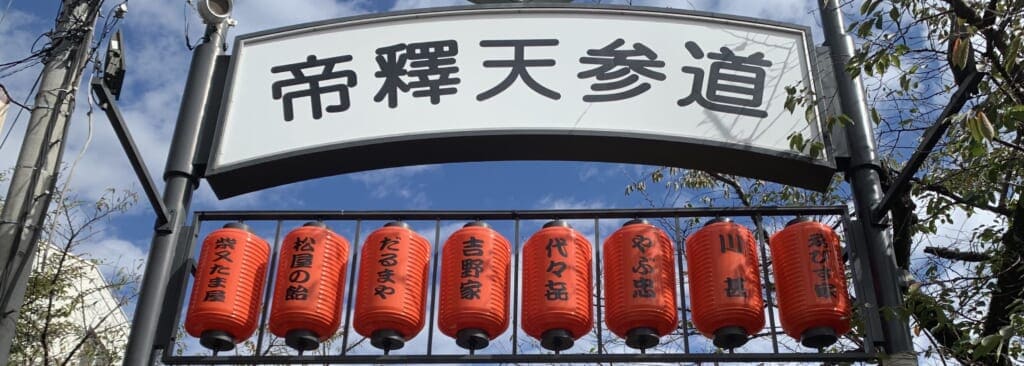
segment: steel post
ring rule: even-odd
[[[885,352],[892,354],[912,353],[914,349],[907,320],[900,310],[903,306],[902,293],[898,283],[897,268],[892,246],[884,232],[884,227],[873,224],[872,212],[882,199],[882,191],[879,176],[880,167],[878,160],[873,128],[868,118],[865,94],[860,78],[851,76],[845,67],[855,50],[852,38],[845,33],[839,2],[835,0],[828,0],[822,3],[820,13],[827,46],[831,48],[833,66],[842,110],[853,122],[846,127],[850,158],[850,163],[845,173],[852,190],[857,219],[863,229],[862,237],[868,249],[871,266],[877,285],[876,290],[880,307],[883,331],[885,335]]]
[[[195,175],[193,164],[199,141],[201,128],[211,87],[217,57],[221,54],[221,48],[227,25],[223,22],[207,26],[203,42],[194,51],[164,174],[165,186],[163,194],[163,201],[168,210],[171,221],[156,228],[149,253],[124,360],[124,366],[150,365],[154,355],[160,353],[154,352],[155,339],[176,248],[177,238],[187,218],[193,192],[198,186],[198,179]]]

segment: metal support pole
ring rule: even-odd
[[[124,360],[124,366],[151,365],[154,354],[155,337],[159,322],[171,268],[176,249],[177,238],[186,219],[194,190],[198,187],[198,179],[194,174],[193,163],[200,136],[200,132],[213,77],[216,59],[221,53],[221,46],[227,25],[225,21],[207,26],[203,42],[194,52],[164,174],[165,185],[163,200],[170,216],[170,223],[156,227],[149,253]]]
[[[882,198],[882,193],[879,175],[880,167],[878,162],[873,127],[868,119],[864,89],[860,78],[852,77],[845,68],[855,50],[853,40],[845,32],[839,2],[835,0],[827,0],[822,3],[820,11],[826,45],[831,48],[833,65],[842,111],[854,122],[846,127],[850,158],[850,164],[845,173],[852,190],[857,219],[862,225],[865,242],[877,285],[876,289],[882,313],[882,325],[885,336],[885,352],[891,354],[913,353],[914,349],[907,319],[898,310],[903,307],[902,293],[898,284],[897,268],[892,247],[883,231],[884,227],[873,224],[872,213]]]
[[[84,67],[88,63],[95,21],[100,9],[100,0],[65,0],[54,31],[53,47],[42,71],[39,88],[14,170],[0,219],[0,364],[8,363],[17,322],[31,272],[37,244],[55,189],[63,153],[65,149],[69,122]]]

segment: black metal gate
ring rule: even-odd
[[[822,207],[697,208],[497,211],[246,211],[197,212],[179,244],[186,246],[185,257],[175,259],[173,273],[158,334],[158,342],[164,342],[162,361],[166,364],[219,365],[236,364],[394,364],[475,363],[577,363],[638,362],[846,362],[875,360],[883,338],[864,241],[855,237],[857,221],[852,221],[845,206]],[[263,237],[273,238],[270,270],[257,334],[228,354],[214,355],[197,345],[186,347],[190,338],[179,332],[182,306],[194,269],[194,244],[199,237],[231,221],[244,221]],[[828,349],[804,348],[784,334],[778,320],[771,264],[767,249],[767,235],[797,215],[809,216],[832,225],[844,238],[844,254],[855,307],[854,330]],[[728,217],[755,230],[761,254],[761,273],[767,323],[765,328],[746,345],[734,350],[718,350],[690,324],[687,266],[683,251],[685,237],[706,220],[715,217]],[[679,327],[656,347],[643,352],[630,349],[605,327],[603,315],[601,248],[602,240],[624,221],[632,218],[646,218],[669,233],[674,238],[677,258]],[[353,240],[342,325],[333,338],[314,351],[300,355],[267,331],[268,308],[282,232],[312,220],[324,221],[337,232]],[[555,219],[571,220],[573,226],[594,239],[595,325],[592,333],[578,341],[575,347],[557,354],[543,349],[520,329],[520,250],[525,240],[546,221]],[[431,282],[427,312],[427,328],[404,348],[385,355],[353,332],[351,325],[359,251],[367,229],[372,230],[389,220],[403,220],[432,241]],[[513,242],[511,326],[487,348],[470,355],[436,329],[436,315],[440,245],[450,232],[469,220],[485,220]]]

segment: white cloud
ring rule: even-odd
[[[351,174],[349,178],[355,181],[363,183],[370,191],[372,197],[380,199],[395,197],[403,199],[408,201],[408,206],[412,208],[421,209],[429,207],[431,202],[423,191],[423,185],[417,183],[414,177],[439,170],[437,165],[420,165],[369,171]]]

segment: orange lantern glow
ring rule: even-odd
[[[438,323],[440,329],[444,334],[454,338],[460,347],[471,350],[481,349],[507,329],[509,324],[509,288],[511,256],[511,247],[507,239],[483,222],[471,222],[450,236],[443,247]]]
[[[430,250],[430,243],[403,222],[391,222],[370,234],[362,247],[353,326],[360,335],[370,338],[373,346],[388,351],[402,348],[406,342],[416,336],[424,326],[427,292]]]
[[[625,339],[628,346],[637,349],[645,349],[657,345],[661,337],[676,329],[678,318],[676,303],[676,283],[672,241],[665,232],[644,220],[631,220],[610,236],[604,244],[603,260],[605,273],[606,323],[612,332]]]
[[[820,348],[836,343],[838,337],[850,331],[851,305],[848,295],[839,237],[829,226],[802,217],[789,222],[786,228],[772,236],[770,243],[775,274],[781,324],[786,333],[807,347]]]
[[[526,242],[522,250],[523,272],[522,305],[522,328],[530,336],[541,340],[542,347],[555,351],[561,351],[572,347],[575,340],[590,332],[593,326],[592,313],[593,306],[592,291],[592,246],[588,240],[565,221],[557,220],[546,224]]]
[[[239,223],[229,223],[207,236],[203,243],[199,258],[185,323],[185,329],[191,336],[200,338],[201,345],[215,351],[225,351],[233,349],[235,344],[251,337],[257,326],[270,250],[268,243],[251,232],[247,225]]]
[[[686,240],[686,255],[688,268],[691,309],[695,327],[718,347],[729,349],[741,346],[747,342],[749,336],[758,333],[763,327],[765,321],[755,237],[748,229],[727,219],[719,218],[709,222]]]
[[[295,349],[302,351],[317,349],[320,342],[332,336],[339,327],[345,283],[345,275],[349,252],[349,243],[345,238],[330,230],[322,222],[311,222],[290,232],[284,239],[278,263],[269,327],[272,333],[285,339],[286,344]]]

